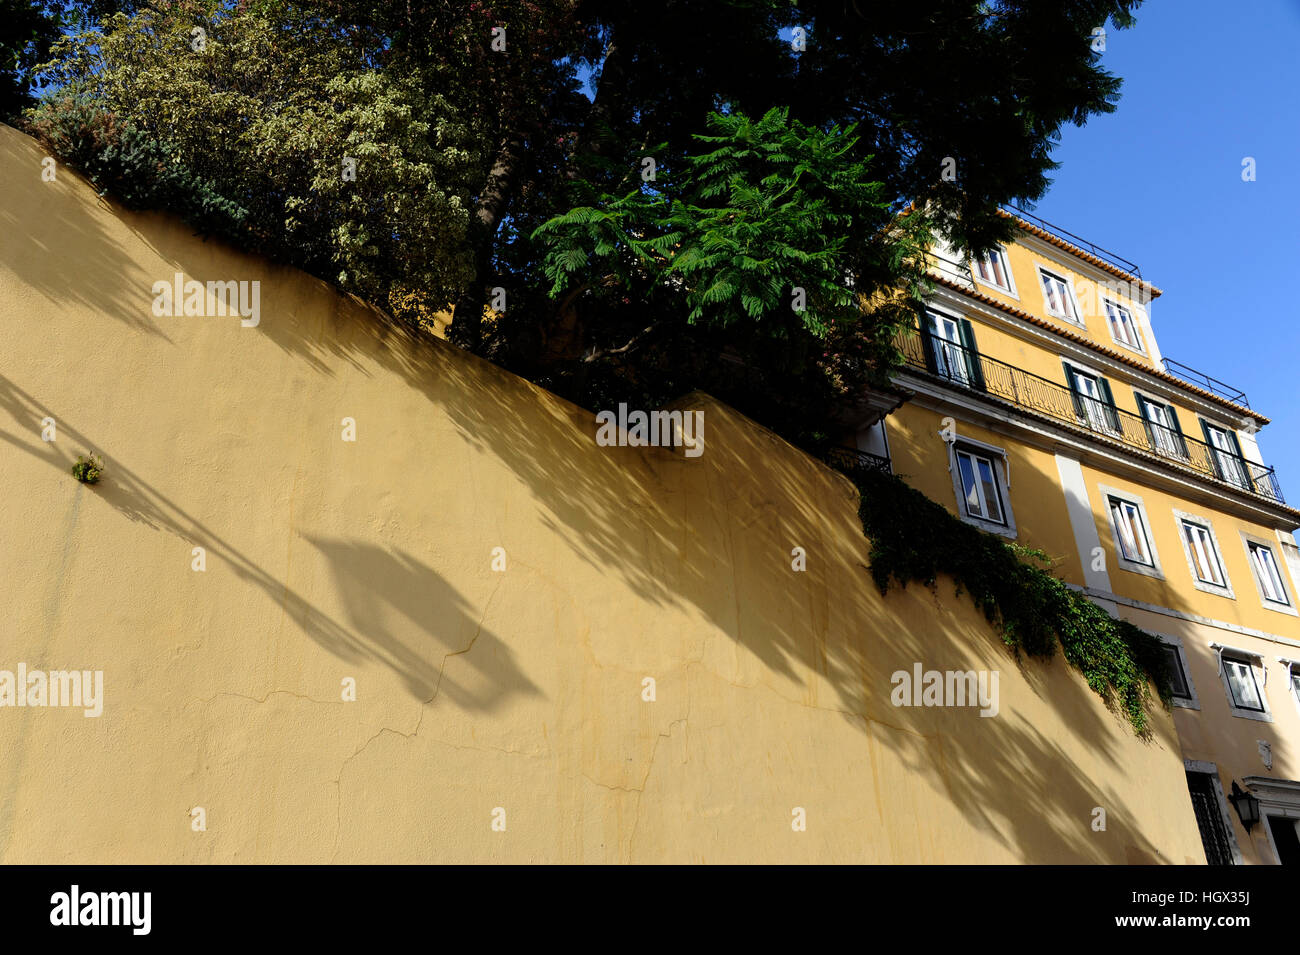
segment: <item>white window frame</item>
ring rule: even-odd
[[[931,308],[927,308],[925,318],[934,325],[929,331],[929,337],[936,373],[945,380],[957,383],[969,388],[974,386],[973,362],[977,361],[961,340],[962,317],[953,315]],[[951,323],[957,334],[957,342],[943,336],[941,329],[944,322]],[[949,347],[956,350],[950,352]]]
[[[1159,579],[1164,579],[1163,569],[1152,531],[1152,526],[1143,499],[1130,491],[1099,484],[1100,497],[1106,512],[1106,517],[1111,533],[1112,546],[1116,557],[1116,562],[1121,569]],[[1131,560],[1124,556],[1121,544],[1122,535],[1116,522],[1112,505],[1112,497],[1135,508],[1142,524],[1151,563],[1149,564]]]
[[[1018,533],[1011,504],[1011,488],[1006,450],[969,438],[959,436],[947,441],[950,473],[953,484],[957,512],[961,520],[978,528],[1013,539],[1017,537]],[[1004,523],[1000,523],[967,513],[965,494],[957,458],[958,451],[987,459],[993,466],[994,476],[1001,499]]]
[[[1230,713],[1236,717],[1271,723],[1273,719],[1266,690],[1267,680],[1267,668],[1262,654],[1251,650],[1216,643],[1210,643],[1210,647],[1216,654],[1216,663]],[[1238,706],[1227,673],[1226,661],[1248,666],[1263,709],[1255,710]]]
[[[1178,536],[1188,562],[1189,573],[1196,589],[1235,600],[1235,594],[1223,555],[1224,551],[1220,544],[1212,522],[1204,517],[1174,508],[1173,513]],[[1184,523],[1189,523],[1202,528],[1207,531],[1224,582],[1222,586],[1201,580],[1197,572],[1195,559],[1191,547],[1184,533]]]
[[[1113,299],[1101,296],[1102,310],[1102,317],[1113,341],[1122,347],[1145,356],[1146,350],[1141,329],[1130,307],[1122,305]],[[1131,343],[1123,340],[1115,335],[1108,308],[1116,308],[1128,318],[1128,326],[1136,341]]]
[[[1007,281],[1007,286],[1000,285],[995,281],[981,278],[978,272],[979,258],[972,255],[970,265],[972,278],[976,283],[990,287],[1019,301],[1019,297],[1014,278],[1010,268],[1008,255],[1004,246],[998,246],[988,253],[986,257],[995,256],[999,259],[1003,273]]]
[[[1191,709],[1200,710],[1200,705],[1194,682],[1192,680],[1186,652],[1181,638],[1167,634],[1154,633],[1153,635],[1164,645],[1172,649],[1175,653],[1179,669],[1189,695],[1185,698],[1174,696],[1172,700],[1173,705]]]
[[[1038,264],[1037,269],[1039,277],[1039,288],[1043,298],[1044,308],[1048,315],[1081,328],[1086,328],[1086,323],[1075,292],[1074,283],[1065,276]],[[1047,292],[1044,286],[1044,278],[1051,278],[1061,282],[1064,287],[1073,311],[1073,317],[1056,312],[1051,309]]]
[[[954,455],[958,462],[958,474],[962,489],[962,500],[968,516],[978,520],[1005,526],[1003,496],[998,477],[998,471],[995,458],[982,455],[970,448],[954,448]],[[986,481],[984,475],[986,469],[991,479],[994,498],[990,499],[985,487]],[[965,470],[960,466],[964,461],[968,464],[972,481],[970,488],[965,485]],[[976,495],[978,513],[973,512],[970,497],[972,492]],[[999,512],[996,516],[991,513],[991,506],[996,506]]]
[[[1239,531],[1251,575],[1255,582],[1261,605],[1268,610],[1293,616],[1300,616],[1294,602],[1294,589],[1287,580],[1283,561],[1280,557],[1281,549],[1275,542],[1250,534],[1245,531]],[[1267,550],[1271,556],[1273,566],[1277,572],[1286,602],[1278,602],[1267,596],[1264,584],[1252,550],[1252,546]]]
[[[1277,661],[1281,663],[1286,677],[1288,695],[1290,695],[1299,713],[1300,711],[1300,688],[1296,682],[1300,677],[1300,659],[1294,659],[1278,656]]]

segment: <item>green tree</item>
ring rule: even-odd
[[[28,0],[0,0],[0,120],[11,122],[31,103],[29,89],[32,69],[47,56],[51,45],[58,36],[59,22],[44,5],[32,3]]]
[[[416,287],[446,302],[470,279],[473,264],[466,241],[469,182],[480,149],[467,124],[446,98],[422,85],[421,77],[379,67],[341,24],[289,3],[269,2],[232,8],[218,0],[200,0],[113,18],[55,44],[55,61],[42,75],[58,89],[31,113],[32,128],[57,151],[84,169],[102,186],[141,205],[161,205],[186,214],[197,226],[228,236],[244,246],[300,266],[383,304],[397,287]]]
[[[810,442],[839,404],[892,369],[894,331],[912,318],[914,303],[923,286],[922,266],[928,219],[920,214],[897,217],[884,183],[871,176],[869,158],[855,155],[858,139],[853,128],[822,130],[790,119],[786,109],[773,109],[757,121],[737,113],[709,116],[709,133],[694,136],[698,152],[685,156],[673,175],[621,196],[604,195],[598,205],[577,207],[541,225],[533,236],[546,251],[542,267],[571,323],[575,320],[573,302],[582,297],[623,325],[624,343],[578,353],[573,324],[561,324],[556,338],[543,342],[541,364],[562,357],[577,358],[580,370],[597,362],[620,364],[620,378],[636,369],[658,392],[641,396],[657,403],[685,386],[678,363],[726,388],[725,397],[800,439]],[[857,289],[877,291],[893,287],[905,294],[869,301]]]
[[[62,32],[83,28],[112,13],[132,11],[136,5],[134,0],[0,0],[0,121],[12,123],[19,121],[22,111],[34,103],[31,91],[39,65],[47,59],[51,48]]]
[[[61,45],[48,79],[60,89],[36,112],[38,126],[56,102],[74,102],[86,121],[80,132],[46,124],[51,140],[85,142],[85,129],[129,130],[151,169],[180,166],[193,181],[158,191],[152,201],[203,209],[198,218],[235,220],[248,245],[301,265],[385,304],[418,297],[424,307],[455,306],[453,339],[589,407],[616,398],[650,402],[696,386],[713,392],[798,440],[814,440],[834,424],[834,402],[889,365],[888,335],[917,289],[915,243],[922,227],[935,227],[960,248],[984,248],[1009,234],[998,206],[1040,198],[1054,166],[1050,149],[1062,126],[1114,109],[1119,85],[1089,45],[1093,27],[1128,27],[1137,0],[934,0],[872,5],[850,0],[664,0],[652,7],[612,0],[410,0],[396,5],[343,0],[176,0]],[[496,286],[506,291],[506,312],[484,322],[484,306]],[[187,46],[196,23],[209,30],[208,53],[196,56]],[[357,183],[346,183],[335,173],[344,154],[359,159]],[[792,313],[787,291],[798,286],[808,295],[805,312]],[[798,26],[805,46],[797,51],[785,31]],[[656,180],[642,184],[646,159],[655,160]],[[913,200],[926,214],[901,215]]]

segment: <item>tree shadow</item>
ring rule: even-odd
[[[46,248],[92,246],[91,279],[110,282],[105,300],[51,281],[49,265],[31,256],[4,260],[17,285],[34,285],[55,309],[76,306],[106,311],[131,325],[131,309],[148,309],[151,283],[177,270],[196,280],[256,280],[264,283],[259,327],[239,330],[254,348],[264,339],[317,376],[399,377],[432,417],[445,416],[465,445],[508,470],[526,491],[553,540],[607,586],[632,594],[662,620],[673,609],[761,661],[763,685],[797,701],[828,686],[832,699],[815,701],[898,755],[920,780],[956,805],[974,827],[994,834],[1026,861],[1116,861],[1125,854],[1156,858],[1159,851],[1118,810],[1104,839],[1088,830],[1090,808],[1125,805],[1112,782],[1134,764],[1129,725],[1104,709],[1063,660],[1017,662],[965,599],[916,587],[880,596],[867,571],[869,546],[857,517],[857,492],[847,480],[706,395],[687,396],[681,407],[704,413],[704,454],[692,459],[666,448],[599,447],[593,415],[442,341],[410,332],[311,277],[194,238],[174,221],[122,212],[120,218],[158,260],[158,275],[141,272],[139,250],[121,245],[96,217],[63,216],[43,235]],[[543,694],[517,665],[508,638],[481,629],[488,606],[477,606],[417,558],[357,539],[307,538],[329,566],[348,621],[327,615],[61,417],[60,430],[103,455],[109,476],[96,492],[130,519],[206,547],[245,580],[282,605],[319,644],[345,660],[373,659],[399,673],[413,695],[423,700],[445,691],[460,706],[486,713],[512,696]],[[1036,701],[986,720],[967,710],[893,707],[890,674],[915,662],[934,669],[1002,669]],[[21,437],[48,411],[13,381],[0,377],[0,405],[19,425],[19,434],[0,433],[6,443],[66,471],[61,454]],[[264,383],[240,377],[238,355],[205,355],[205,385],[229,390],[231,402],[259,400]],[[473,645],[474,680],[448,682],[445,659]],[[1170,721],[1162,720],[1152,745],[1177,752]],[[1020,710],[1050,713],[1057,727],[1029,725]],[[1079,763],[1085,750],[1110,771],[1099,779]],[[790,566],[795,546],[807,551],[807,571]],[[13,188],[0,187],[0,209],[28,208],[9,204]],[[374,619],[384,621],[377,632],[358,632]],[[419,420],[402,425],[418,435]]]
[[[94,188],[64,166],[57,166],[55,182],[43,182],[41,162],[47,155],[36,141],[0,123],[0,168],[5,176],[4,202],[0,204],[0,272],[11,271],[26,294],[38,296],[55,308],[78,304],[112,317],[131,330],[170,341],[151,313],[152,283],[163,276],[148,275],[133,257],[120,254],[124,239],[133,231],[128,224],[132,216],[111,200],[96,198],[91,205],[83,196]],[[67,237],[79,236],[78,257],[70,263]],[[162,217],[138,217],[156,222]]]
[[[287,611],[318,644],[345,661],[378,661],[399,675],[415,698],[428,703],[442,694],[466,710],[490,712],[512,696],[541,693],[520,669],[509,646],[482,625],[483,614],[434,570],[407,554],[390,552],[366,543],[308,538],[327,561],[345,603],[350,626],[338,622],[207,525],[181,507],[61,415],[38,403],[33,396],[0,374],[0,408],[14,420],[15,433],[0,430],[0,441],[68,474],[73,458],[35,436],[34,424],[48,414],[56,417],[59,435],[96,451],[105,463],[105,476],[94,492],[130,520],[174,536],[187,543],[202,542],[209,558],[226,563],[239,579],[254,586]],[[444,673],[447,657],[464,654],[478,678],[460,682]],[[411,626],[382,626],[376,631],[375,623],[397,615]],[[34,436],[24,441],[23,430]]]
[[[402,675],[414,697],[430,701],[442,693],[466,710],[485,712],[493,710],[515,695],[540,695],[539,688],[521,671],[509,646],[481,625],[486,606],[480,612],[430,567],[407,554],[391,552],[369,543],[308,537],[308,541],[327,559],[354,632],[366,632],[372,656]],[[463,654],[478,679],[458,681],[444,673],[447,657]],[[403,635],[412,633],[421,639],[418,645]]]

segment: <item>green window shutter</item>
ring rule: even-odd
[[[1140,418],[1142,419],[1150,449],[1154,450],[1158,447],[1155,426],[1152,422],[1148,407],[1151,403],[1135,390],[1134,395]]]
[[[1100,387],[1106,407],[1106,414],[1111,427],[1117,432],[1121,432],[1121,425],[1117,407],[1115,404],[1110,386],[1108,380],[1102,376],[1098,378]]]
[[[986,390],[972,325],[969,321],[963,318],[960,322],[960,336],[965,350],[965,358],[970,379],[974,387],[981,392]]]
[[[1235,430],[1228,429],[1226,432],[1230,440],[1236,455],[1236,456],[1244,461],[1244,456],[1242,453],[1237,434]]]
[[[923,356],[927,370],[933,373],[938,373],[935,349],[935,336],[933,326],[934,320],[932,314],[922,308],[919,314],[919,319]]]
[[[1220,466],[1216,453],[1216,449],[1210,435],[1209,427],[1204,419],[1199,419],[1203,432],[1206,448],[1206,452],[1214,475],[1221,479],[1226,479]]]
[[[1076,414],[1086,419],[1085,409],[1083,404],[1075,375],[1074,369],[1068,363],[1063,361],[1063,365],[1068,386],[1071,396]]]
[[[1188,448],[1181,427],[1176,409],[1171,405],[1165,405],[1166,413],[1176,434],[1176,439],[1180,450],[1183,457],[1188,457]]]

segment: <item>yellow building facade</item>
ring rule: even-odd
[[[1249,407],[1244,394],[1161,355],[1151,321],[1152,305],[1162,292],[1141,278],[1136,266],[1046,223],[1016,214],[1015,240],[976,260],[957,255],[940,241],[931,251],[933,290],[918,326],[897,338],[907,363],[895,380],[904,401],[882,419],[865,421],[856,438],[864,461],[891,466],[894,472],[969,523],[1049,554],[1057,574],[1111,612],[1162,638],[1176,666],[1174,717],[1193,813],[1210,863],[1300,862],[1300,616],[1300,556],[1293,537],[1300,513],[1285,503],[1280,483],[1261,455],[1255,434],[1269,419]]]

